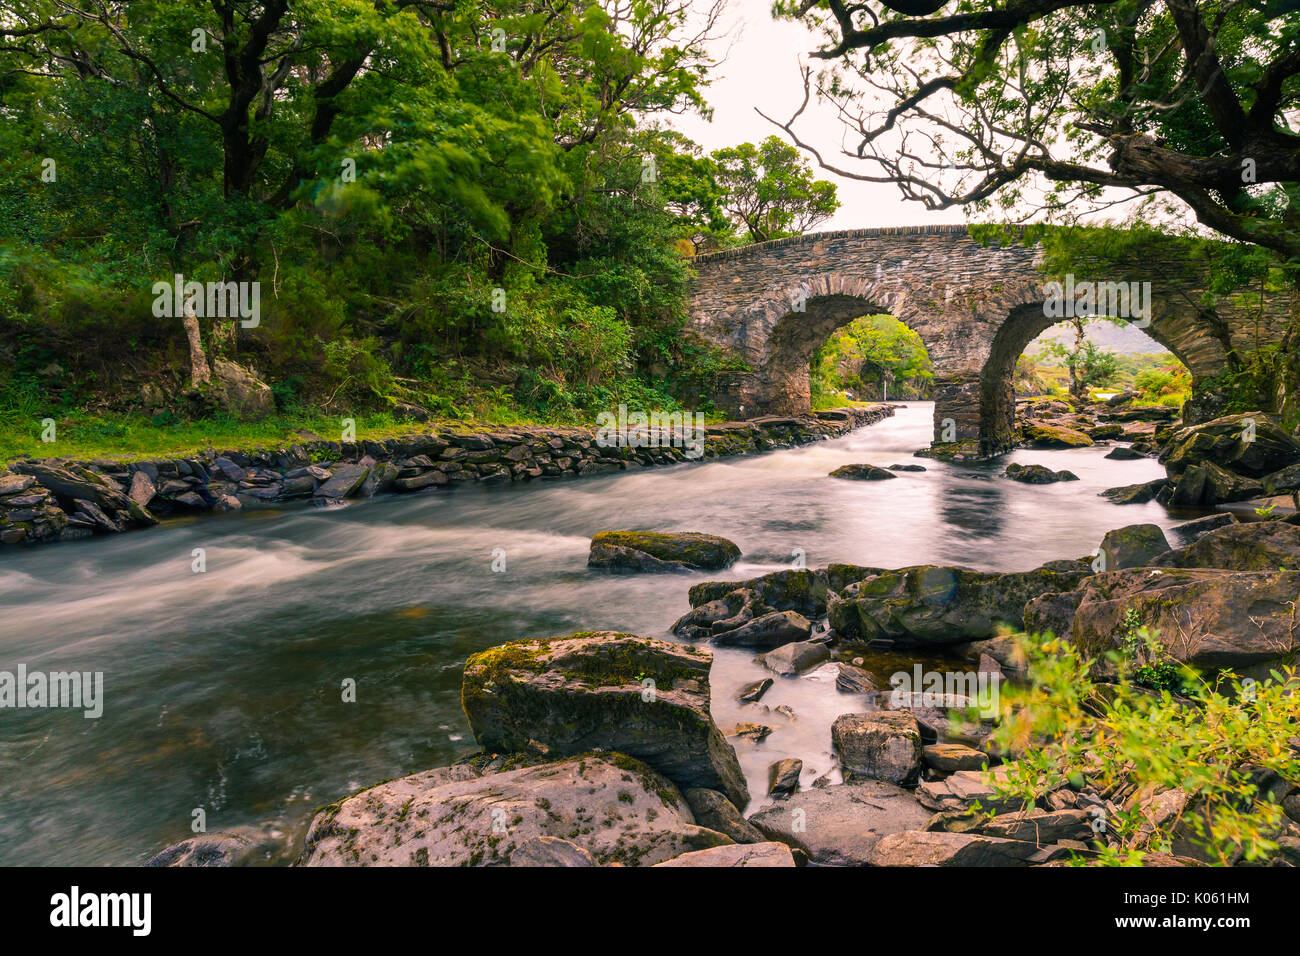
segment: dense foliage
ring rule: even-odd
[[[1135,636],[1109,655],[1116,683],[1101,683],[1096,665],[1069,642],[1047,638],[1021,638],[1030,676],[1029,686],[1002,689],[1002,720],[993,737],[1002,751],[1017,757],[996,790],[1029,805],[1048,791],[1064,786],[1106,794],[1115,807],[1101,819],[1108,846],[1098,854],[1080,854],[1077,862],[1110,865],[1139,865],[1151,853],[1176,853],[1219,865],[1268,860],[1277,854],[1286,818],[1276,793],[1300,781],[1300,754],[1292,744],[1300,710],[1294,668],[1282,668],[1264,680],[1244,679],[1230,672],[1202,676],[1162,658],[1158,638],[1127,617],[1125,623]]]
[[[271,383],[280,410],[346,414],[411,402],[440,415],[565,419],[622,401],[643,406],[699,405],[724,366],[713,352],[683,334],[691,241],[704,233],[721,245],[740,241],[716,163],[659,121],[670,114],[699,109],[722,4],[661,0],[382,0],[139,0],[129,3],[16,0],[0,19],[0,332],[0,414],[27,422],[76,409],[142,410],[182,417],[210,412],[193,371],[195,359],[234,359]],[[181,316],[155,316],[153,284],[180,274],[188,281],[260,283],[261,316],[256,326],[198,314],[201,356],[188,344]]]
[[[814,94],[835,103],[847,130],[840,159],[817,153],[824,167],[854,179],[895,184],[906,198],[932,210],[960,206],[998,221],[1096,222],[1096,214],[1125,218],[1134,230],[1078,229],[1057,235],[1050,271],[1075,271],[1085,263],[1093,276],[1106,277],[1105,261],[1159,267],[1143,248],[1174,235],[1224,238],[1207,257],[1204,244],[1188,243],[1187,287],[1205,291],[1206,306],[1246,283],[1297,288],[1300,271],[1300,134],[1295,122],[1300,98],[1300,14],[1292,3],[1213,0],[1031,0],[953,5],[944,0],[778,0],[777,14],[801,20],[823,40],[810,57],[826,68],[805,71],[806,102],[790,119],[773,118],[801,144],[814,148],[797,128]],[[1300,410],[1300,297],[1293,297],[1292,325],[1275,360],[1259,363],[1247,348],[1235,357],[1239,370],[1254,368],[1256,389],[1280,409]]]
[[[933,378],[931,363],[928,354],[918,335],[904,324],[888,315],[867,315],[854,320],[836,331],[814,355],[811,364],[811,388],[814,407],[832,407],[849,401],[872,401],[887,398],[899,400],[928,399]]]

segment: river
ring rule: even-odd
[[[930,436],[932,404],[911,403],[883,422],[830,441],[752,457],[505,488],[459,487],[456,491],[391,497],[330,509],[302,507],[173,521],[150,531],[8,553],[0,558],[0,669],[103,671],[105,711],[97,720],[69,710],[0,710],[0,864],[133,864],[190,835],[193,813],[202,808],[208,830],[242,829],[270,843],[269,864],[293,859],[314,809],[369,784],[448,763],[475,748],[459,705],[460,673],[468,654],[504,641],[606,627],[660,637],[687,608],[688,585],[724,575],[603,576],[584,569],[590,535],[604,529],[694,530],[727,536],[745,555],[724,577],[739,579],[790,566],[800,550],[810,568],[836,562],[891,567],[933,562],[1012,571],[1091,552],[1109,528],[1149,521],[1167,528],[1177,523],[1157,504],[1118,506],[1096,496],[1100,490],[1164,475],[1156,461],[1105,461],[1106,448],[1016,452],[995,463],[952,465],[910,457]],[[831,768],[829,725],[836,715],[862,708],[827,684],[806,678],[779,681],[762,704],[791,706],[798,719],[762,718],[778,730],[759,746],[742,740],[736,748],[754,794],[765,793],[768,764],[789,755],[804,760],[804,785]],[[715,718],[723,728],[752,717],[733,702],[737,688],[763,675],[747,651],[720,649],[713,670]],[[923,464],[928,470],[884,482],[834,481],[827,472],[851,462]],[[1008,461],[1071,469],[1081,481],[1034,487],[997,477]],[[343,702],[343,681],[356,681],[356,702]],[[206,571],[194,572],[194,549],[203,549]]]

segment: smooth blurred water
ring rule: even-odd
[[[789,565],[797,548],[812,568],[836,561],[890,567],[936,562],[1015,571],[1092,551],[1108,529],[1137,522],[1176,524],[1158,504],[1115,506],[1096,493],[1164,474],[1155,461],[1106,461],[1104,448],[1017,452],[996,463],[949,465],[910,457],[930,436],[932,405],[915,402],[891,419],[835,440],[754,457],[507,488],[460,487],[456,491],[386,498],[328,510],[307,507],[174,522],[150,531],[8,553],[0,558],[0,669],[104,671],[106,710],[98,721],[62,710],[0,710],[0,864],[130,864],[190,835],[191,811],[204,807],[209,831],[244,827],[283,847],[269,861],[291,860],[314,808],[369,784],[447,763],[476,749],[459,705],[460,674],[467,655],[503,641],[609,627],[661,638],[688,606],[686,589],[699,580],[745,578]],[[718,650],[713,672],[715,718],[722,727],[754,718],[778,729],[765,742],[736,744],[753,792],[765,793],[769,763],[790,755],[805,760],[805,784],[832,766],[828,724],[839,714],[863,708],[816,677],[779,681],[761,704],[794,708],[795,722],[734,703],[736,689],[762,676],[749,651]],[[605,576],[585,570],[589,537],[598,530],[629,529],[708,531],[735,540],[745,557],[725,575]],[[829,479],[828,471],[851,462],[923,464],[928,470],[881,483]],[[1071,469],[1079,481],[1034,487],[997,477],[1010,460]],[[190,570],[195,548],[206,549],[206,573]],[[343,680],[356,680],[357,702],[342,702]],[[493,550],[505,549],[506,572],[492,572]]]

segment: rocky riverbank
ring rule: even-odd
[[[1100,543],[1113,569],[1098,573],[1088,559],[1061,559],[1027,572],[997,573],[938,566],[884,569],[847,565],[775,572],[744,581],[698,583],[689,589],[690,611],[673,626],[677,642],[606,630],[507,643],[471,656],[464,667],[461,704],[481,751],[454,764],[370,787],[318,811],[305,839],[298,865],[723,866],[1041,866],[1141,853],[1145,865],[1185,866],[1244,861],[1243,851],[1209,851],[1192,821],[1213,811],[1203,780],[1153,788],[1101,764],[1058,777],[1025,759],[1038,744],[998,736],[999,723],[1017,710],[996,706],[996,689],[1024,677],[1024,647],[1009,631],[1056,632],[1095,660],[1083,708],[1102,721],[1114,701],[1155,693],[1118,680],[1109,652],[1121,652],[1129,614],[1170,636],[1169,660],[1210,672],[1227,666],[1263,675],[1293,662],[1300,647],[1294,617],[1300,565],[1300,528],[1279,520],[1241,523],[1188,525],[1174,549],[1154,525],[1116,529]],[[775,680],[812,680],[843,705],[827,732],[836,764],[807,784],[801,759],[775,761],[760,792],[741,772],[737,749],[753,748],[799,714],[774,712],[761,702]],[[1300,741],[1284,731],[1275,743],[1292,756],[1225,769],[1244,782],[1233,799],[1260,810],[1268,848],[1249,863],[1300,865]],[[223,865],[244,861],[252,847],[236,835],[193,838],[158,855],[154,865]],[[934,662],[967,679],[964,689],[908,685],[872,663],[882,650]],[[750,648],[772,675],[750,686],[718,688],[711,683],[713,647]],[[720,693],[745,702],[753,720],[723,729],[710,706]],[[1194,722],[1209,704],[1196,697],[1153,697]],[[1212,707],[1250,706],[1224,699]]]
[[[890,405],[870,405],[817,412],[807,416],[763,418],[705,426],[700,454],[694,455],[683,430],[648,430],[637,445],[601,442],[595,429],[526,427],[479,432],[449,431],[375,440],[331,441],[307,433],[300,441],[275,449],[209,450],[193,457],[132,460],[17,459],[0,468],[0,547],[71,540],[150,527],[163,518],[308,502],[325,506],[382,494],[448,490],[468,481],[494,485],[567,478],[756,453],[832,438],[893,415]]]

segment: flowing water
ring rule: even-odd
[[[191,834],[193,813],[202,808],[208,830],[243,829],[274,845],[267,862],[291,860],[315,808],[369,784],[448,763],[476,749],[459,705],[460,674],[467,655],[504,641],[607,628],[660,637],[688,607],[687,589],[698,580],[744,578],[789,566],[801,550],[810,568],[836,562],[889,567],[935,562],[1011,571],[1092,552],[1108,529],[1137,522],[1176,523],[1158,504],[1118,506],[1096,496],[1104,488],[1162,476],[1155,461],[1107,461],[1104,448],[1017,452],[996,463],[951,465],[910,457],[930,436],[932,405],[914,402],[886,421],[834,440],[753,457],[506,488],[460,487],[455,491],[380,499],[331,510],[301,507],[170,522],[151,531],[10,553],[0,558],[0,669],[103,671],[105,708],[99,720],[68,710],[0,710],[0,864],[132,864]],[[788,755],[804,760],[804,784],[832,768],[829,723],[863,704],[816,677],[778,681],[761,704],[793,708],[795,721],[735,704],[737,688],[763,676],[750,651],[718,649],[712,673],[715,718],[723,728],[755,718],[777,729],[762,744],[736,743],[752,792],[765,793],[768,765]],[[584,569],[589,539],[596,530],[698,530],[734,539],[745,557],[725,574],[605,576]],[[923,464],[928,470],[884,482],[834,481],[827,472],[851,462]],[[1034,487],[997,477],[1010,460],[1071,469],[1081,481]],[[356,702],[343,702],[342,684],[356,681]],[[206,572],[194,573],[195,549],[204,549]],[[877,673],[899,663],[885,658],[868,663]],[[493,571],[495,549],[504,549],[505,571]]]

